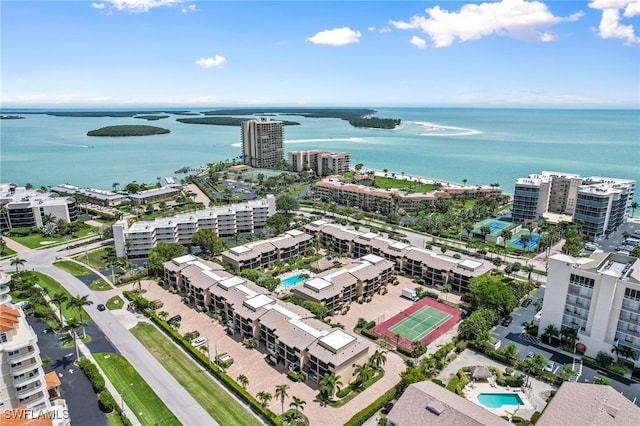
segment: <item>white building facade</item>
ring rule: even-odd
[[[559,330],[564,327],[575,328],[578,333],[577,343],[585,345],[585,354],[594,357],[601,351],[610,354],[613,347],[628,347],[640,356],[640,259],[623,255],[598,251],[588,258],[576,258],[562,254],[557,254],[550,257],[547,283],[539,327],[542,332],[548,325],[553,325]],[[628,358],[636,366],[640,365],[640,361]]]

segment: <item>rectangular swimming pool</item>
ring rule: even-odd
[[[478,401],[484,406],[488,408],[499,408],[505,405],[525,405],[520,396],[516,393],[482,393],[478,395]]]
[[[281,280],[281,285],[283,285],[289,287],[293,286],[299,283],[304,281],[308,276],[308,275],[303,273],[299,273],[297,274],[289,277],[285,279]]]

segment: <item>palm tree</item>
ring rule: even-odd
[[[120,185],[120,183],[118,182],[114,182],[113,184],[112,182],[112,187],[113,191],[116,191]]]
[[[262,391],[256,394],[257,399],[261,401],[261,405],[266,406],[268,402],[272,399],[272,394],[268,392],[264,391]]]
[[[237,382],[241,385],[243,389],[247,389],[246,388],[249,383],[249,381],[246,375],[242,374],[240,374],[237,378]]]
[[[529,234],[523,234],[519,236],[520,240],[523,250],[527,251],[529,247],[529,243],[531,240],[531,235]]]
[[[352,375],[356,377],[355,381],[353,385],[356,389],[361,387],[373,376],[374,372],[371,364],[367,362],[362,364],[355,367]]]
[[[294,407],[296,411],[296,417],[300,416],[298,415],[300,410],[304,411],[304,406],[307,402],[303,400],[302,399],[295,396],[292,396],[292,401],[289,405],[290,407]]]
[[[504,229],[501,232],[501,236],[503,240],[503,245],[505,253],[505,262],[506,260],[506,244],[508,240],[512,237],[512,233],[510,230]]]
[[[169,315],[170,314],[166,311],[161,311],[158,313],[158,317],[163,320],[165,320]]]
[[[465,178],[463,178],[462,181],[463,187],[467,185],[465,184],[469,181]]]
[[[15,266],[16,268],[16,272],[19,272],[20,267],[24,267],[22,266],[26,263],[26,259],[22,259],[17,256],[15,256],[15,257],[11,259],[10,264],[11,266]]]
[[[284,417],[284,401],[287,396],[288,398],[287,390],[289,389],[289,385],[285,384],[280,384],[282,385],[276,385],[275,393],[275,397],[276,399],[280,399],[282,408],[282,417]]]
[[[77,343],[77,335],[76,330],[80,327],[82,323],[76,318],[70,318],[67,322],[65,328],[63,328],[67,331],[71,332],[73,338],[76,351],[76,360],[79,360],[79,351]]]
[[[324,397],[329,399],[333,399],[335,392],[340,390],[343,384],[340,380],[340,376],[338,376],[334,373],[327,372],[324,376],[319,383],[321,387],[321,393]]]
[[[4,255],[4,251],[6,247],[6,243],[3,238],[0,232],[0,256],[2,256]]]
[[[558,334],[558,330],[555,325],[551,324],[549,324],[545,329],[543,335],[546,335],[548,338],[548,343],[551,343],[552,338],[557,336]]]
[[[64,320],[62,311],[62,307],[68,300],[68,296],[63,293],[56,293],[49,299],[58,307],[59,311],[59,317],[61,326],[65,325],[64,324]]]
[[[630,208],[631,206],[632,212],[632,216],[636,215],[635,214],[635,208],[636,210],[639,206],[638,202],[635,202],[635,201],[631,204]]]
[[[66,304],[70,307],[78,309],[79,313],[80,322],[83,323],[83,310],[84,306],[89,306],[93,304],[93,301],[88,300],[88,295],[81,296],[77,295],[79,296],[71,297]],[[86,330],[83,324],[83,338],[86,338]]]
[[[384,364],[386,363],[387,359],[385,352],[376,350],[372,355],[370,358],[370,360],[377,369],[381,369]]]

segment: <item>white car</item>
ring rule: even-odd
[[[553,372],[555,366],[554,362],[550,362],[544,367],[544,371]]]
[[[192,346],[196,347],[204,344],[207,343],[208,339],[204,337],[200,337],[191,341]]]

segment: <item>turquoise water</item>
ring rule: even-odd
[[[288,286],[288,287],[293,286],[304,281],[305,280],[303,272],[298,274],[294,275],[285,279],[281,281],[281,285]]]
[[[507,193],[513,192],[514,179],[545,170],[633,179],[640,182],[640,112],[636,110],[551,110],[436,108],[376,108],[380,117],[403,119],[403,126],[395,130],[358,129],[339,119],[317,119],[292,116],[285,117],[300,122],[301,126],[288,126],[285,130],[285,150],[324,149],[334,151],[351,151],[353,164],[363,163],[365,167],[460,182],[465,178],[470,185],[500,183]],[[196,168],[203,164],[231,159],[241,154],[239,127],[184,124],[175,121],[176,116],[152,122],[129,118],[98,118],[56,117],[39,114],[23,114],[27,119],[0,121],[1,158],[0,181],[22,184],[29,182],[36,186],[66,183],[82,186],[110,188],[115,181],[124,184],[133,181],[152,183],[158,177],[175,176],[174,171],[184,166]],[[86,131],[117,124],[149,124],[170,129],[170,134],[128,138],[99,138],[86,136]]]
[[[488,408],[499,408],[504,405],[524,405],[522,400],[517,393],[482,393],[478,395],[478,401],[483,405]]]

